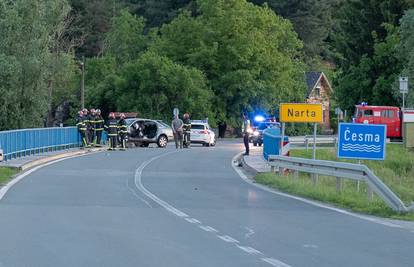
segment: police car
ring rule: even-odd
[[[192,144],[194,143],[198,143],[203,145],[204,146],[215,146],[216,142],[216,138],[215,134],[211,128],[210,127],[207,121],[201,120],[192,120],[191,123],[191,135],[190,139]]]

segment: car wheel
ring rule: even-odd
[[[259,146],[262,146],[262,143],[259,143]]]
[[[211,142],[211,146],[215,146],[216,144],[216,140],[214,139],[212,144]]]
[[[157,143],[158,147],[163,148],[165,148],[166,147],[168,143],[168,138],[164,135],[160,135],[157,141]]]
[[[253,145],[256,146],[259,144],[257,142],[253,142]]]

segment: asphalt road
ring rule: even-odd
[[[37,266],[41,267],[108,266],[178,266],[226,266],[248,267],[255,266],[414,266],[414,234],[405,229],[391,227],[311,205],[262,190],[243,181],[233,168],[231,159],[242,149],[240,144],[225,141],[214,148],[196,147],[184,150],[149,148],[133,149],[126,151],[105,152],[64,160],[37,170],[12,187],[0,202],[0,267]]]

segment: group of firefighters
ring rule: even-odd
[[[109,150],[115,150],[118,146],[119,141],[121,150],[125,150],[127,147],[127,141],[128,135],[126,117],[124,113],[121,113],[118,121],[114,112],[110,112],[106,124],[102,116],[100,109],[92,109],[89,111],[85,108],[78,112],[77,121],[77,127],[80,134],[83,148],[88,148],[92,146],[101,146],[102,138],[102,132],[105,130],[107,134],[109,143]],[[190,148],[191,121],[188,113],[185,113],[182,120],[176,115],[172,123],[172,127],[176,148]]]
[[[109,150],[115,150],[118,145],[118,141],[120,142],[120,146],[121,150],[125,150],[127,146],[127,124],[125,120],[125,114],[121,113],[119,121],[116,118],[115,113],[110,112],[106,125],[99,109],[92,109],[89,111],[84,108],[78,112],[77,121],[77,127],[82,139],[82,147],[87,148],[93,146],[101,146],[102,138],[102,133],[104,130],[107,132],[109,143]]]

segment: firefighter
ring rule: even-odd
[[[101,114],[101,110],[100,109],[96,109],[95,124],[96,138],[96,142],[97,146],[101,146],[102,131],[104,130],[104,120]]]
[[[91,127],[90,116],[88,111],[85,107],[82,111],[83,111],[83,121],[85,125],[86,129],[85,133],[86,143],[87,141],[87,146],[89,147],[91,143]]]
[[[109,138],[109,149],[107,150],[115,150],[117,146],[118,130],[118,123],[113,112],[112,111],[109,115],[109,118],[104,128],[105,128]]]
[[[127,129],[127,124],[125,120],[125,116],[126,117],[124,113],[121,113],[120,115],[120,119],[118,123],[118,131],[120,139],[121,145],[121,150],[125,150],[126,149],[127,135],[128,134]]]
[[[91,145],[95,146],[96,144],[96,111],[95,109],[91,109],[90,112],[89,120],[90,124],[90,141]]]
[[[191,123],[189,113],[185,113],[183,116],[183,145],[185,148],[189,148],[190,146],[191,125]]]
[[[80,134],[82,143],[81,148],[84,148],[88,146],[86,136],[86,126],[84,122],[84,115],[82,110],[78,112],[78,115],[76,119],[77,123],[76,125]]]

